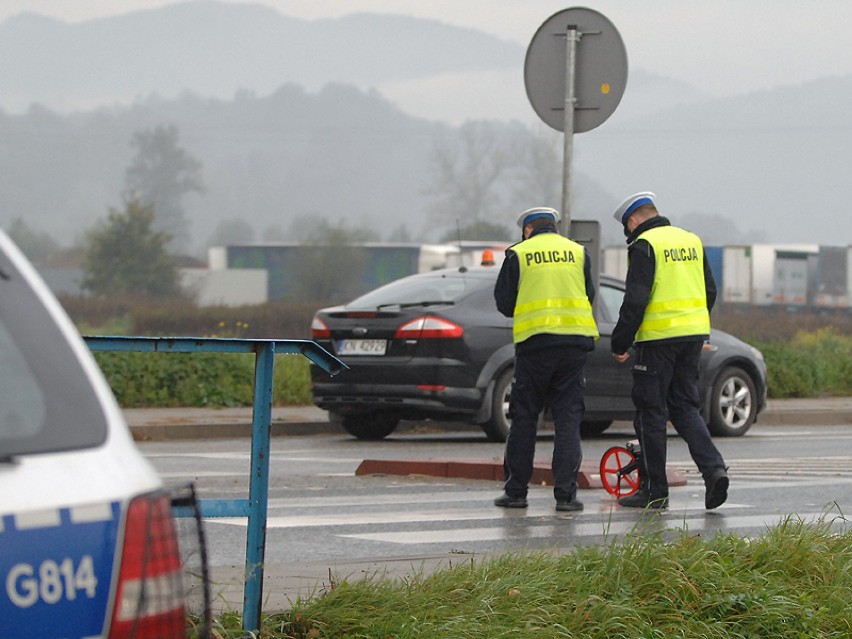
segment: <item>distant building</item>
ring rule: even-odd
[[[265,269],[268,273],[268,300],[291,300],[297,296],[295,279],[306,261],[318,252],[328,253],[323,261],[329,268],[346,269],[348,265],[339,263],[339,252],[344,249],[355,249],[361,251],[364,258],[364,265],[357,275],[358,279],[351,294],[358,295],[384,284],[408,275],[442,268],[480,265],[484,249],[492,250],[498,268],[502,261],[507,244],[503,242],[479,241],[463,241],[457,243],[435,244],[363,242],[341,247],[295,243],[258,243],[212,247],[207,251],[211,271],[223,269]]]

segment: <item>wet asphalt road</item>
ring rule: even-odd
[[[666,513],[644,513],[618,507],[611,496],[601,489],[581,490],[578,496],[586,505],[582,513],[555,513],[551,487],[532,486],[527,510],[501,510],[490,503],[502,490],[497,481],[409,476],[356,476],[354,472],[363,459],[458,459],[501,460],[502,444],[488,443],[477,431],[400,433],[378,442],[360,442],[341,433],[274,437],[271,454],[264,610],[286,607],[293,598],[320,591],[336,579],[376,573],[404,575],[499,553],[528,549],[565,550],[579,544],[599,544],[631,533],[670,535],[686,529],[690,534],[711,535],[721,531],[753,536],[788,517],[829,521],[840,528],[850,524],[844,519],[852,510],[852,425],[811,424],[755,426],[745,437],[715,440],[730,466],[731,486],[728,502],[716,511],[704,511],[702,483],[681,440],[672,434],[669,441],[669,465],[685,473],[687,485],[671,488],[671,506]],[[251,442],[248,438],[143,442],[139,446],[170,485],[194,481],[202,498],[246,498]],[[241,609],[246,523],[245,519],[207,519],[206,526],[219,606]],[[583,441],[585,458],[596,462],[607,448],[633,438],[629,423],[617,423],[601,438]],[[553,440],[547,434],[539,439],[537,457],[547,460]]]

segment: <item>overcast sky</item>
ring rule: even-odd
[[[624,38],[630,66],[683,80],[714,95],[727,95],[797,83],[824,76],[852,73],[852,50],[848,43],[848,31],[852,21],[852,0],[608,0],[575,4],[550,0],[252,0],[254,4],[267,4],[287,15],[309,19],[333,17],[355,12],[397,13],[437,19],[455,25],[476,28],[527,45],[540,24],[553,14],[570,6],[591,6],[611,20]],[[171,4],[180,0],[1,0],[0,21],[26,10],[71,22]]]

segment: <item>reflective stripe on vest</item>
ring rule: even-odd
[[[513,343],[519,343],[534,335],[544,333],[589,336],[597,340],[599,336],[585,288],[584,265],[584,252],[582,246],[556,233],[541,233],[516,245],[512,249],[518,256],[520,268],[519,290],[513,317]]]
[[[648,305],[645,310],[644,318],[637,332],[636,341],[640,342],[692,335],[707,335],[710,331],[709,313],[706,304],[706,291],[704,277],[704,259],[702,243],[697,236],[685,230],[670,226],[652,228],[636,238],[647,240],[654,250],[656,271]]]

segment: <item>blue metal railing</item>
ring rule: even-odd
[[[272,400],[273,393],[274,355],[279,354],[301,354],[333,376],[345,369],[346,365],[313,341],[182,337],[138,337],[84,336],[84,340],[92,351],[178,352],[189,353],[255,353],[255,369],[251,461],[248,499],[200,499],[199,504],[203,517],[247,517],[247,531],[243,620],[243,630],[258,630],[260,625],[267,517]],[[175,516],[194,516],[194,514],[176,509]]]

